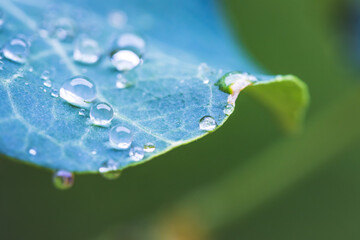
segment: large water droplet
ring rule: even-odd
[[[125,149],[129,148],[133,140],[133,136],[130,130],[127,128],[120,125],[117,125],[110,130],[109,135],[109,139],[111,146],[117,149]]]
[[[236,107],[232,104],[227,104],[224,109],[223,112],[224,110],[224,114],[228,116],[232,114],[235,108]]]
[[[92,106],[90,112],[90,120],[94,125],[103,126],[108,126],[113,118],[114,114],[112,107],[109,104],[100,102]]]
[[[115,161],[114,161],[111,159],[107,161],[103,163],[103,164],[99,169],[99,171],[104,178],[112,180],[117,178],[121,175],[121,171],[118,170],[118,166]]]
[[[90,102],[94,101],[96,98],[96,89],[95,85],[91,80],[84,76],[76,76],[71,78],[64,82],[64,83],[60,89],[60,97],[67,101],[69,103],[76,106],[83,107],[88,107]]]
[[[65,190],[68,189],[73,186],[74,180],[74,174],[70,172],[63,170],[58,170],[60,171],[56,171],[53,176],[53,183],[55,187],[61,190]]]
[[[143,150],[146,152],[150,153],[155,151],[156,147],[155,144],[151,143],[146,143],[144,146]]]
[[[99,45],[98,42],[93,39],[83,36],[76,40],[74,47],[73,57],[75,61],[86,64],[93,64],[97,62],[100,58],[101,54],[101,50]]]
[[[199,126],[200,130],[211,131],[215,129],[217,125],[217,124],[214,118],[210,116],[204,116],[204,117],[200,119],[199,124]]]
[[[134,68],[140,64],[141,63],[141,59],[139,55],[138,55],[134,52],[130,50],[116,50],[111,53],[111,62],[114,67],[119,71],[128,71]]]
[[[139,161],[143,159],[144,157],[144,152],[143,148],[139,147],[132,147],[129,152],[129,154],[130,158],[134,161]]]
[[[60,18],[55,21],[52,32],[52,36],[62,41],[71,40],[75,35],[75,24],[72,19],[63,17],[65,18]]]
[[[139,65],[142,61],[141,58],[145,51],[145,47],[146,45],[144,40],[140,37],[134,34],[127,33],[121,35],[116,42],[117,47],[111,54],[111,61],[115,68],[119,71],[128,71]]]
[[[4,57],[12,61],[19,63],[25,63],[29,54],[29,49],[30,45],[28,41],[21,37],[17,37],[12,39],[7,43],[6,43],[2,50],[3,52]]]

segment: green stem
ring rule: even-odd
[[[177,204],[176,209],[191,211],[208,229],[213,230],[222,227],[233,220],[241,218],[257,206],[274,197],[279,193],[328,161],[335,155],[339,154],[350,144],[360,138],[360,90],[358,87],[339,97],[339,101],[323,110],[313,117],[301,135],[285,139],[275,144],[232,172],[223,179],[210,186],[195,192]]]

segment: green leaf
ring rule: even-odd
[[[198,28],[196,24],[190,21],[175,29],[156,12],[170,2],[162,1],[149,5],[149,9],[153,11],[150,19],[159,24],[149,28],[136,2],[124,2],[123,7],[134,24],[119,30],[109,25],[106,20],[106,11],[97,2],[75,1],[68,5],[58,4],[49,8],[37,1],[15,3],[5,0],[0,5],[8,16],[0,37],[0,41],[5,44],[20,33],[31,41],[30,54],[25,64],[16,63],[4,58],[4,69],[0,73],[0,95],[2,102],[0,109],[0,152],[23,162],[55,170],[62,169],[79,173],[96,172],[111,159],[119,170],[147,161],[172,149],[200,138],[215,130],[227,120],[228,116],[224,112],[226,105],[234,103],[241,90],[251,84],[255,94],[266,100],[287,125],[294,127],[298,124],[298,117],[288,117],[292,115],[300,115],[306,105],[306,90],[298,79],[291,87],[283,77],[254,77],[250,75],[235,79],[229,87],[233,92],[224,92],[224,88],[214,85],[223,81],[220,68],[234,57],[234,46],[222,43],[229,42],[224,30],[223,38],[216,39],[213,30]],[[92,103],[105,102],[113,107],[115,116],[109,127],[100,127],[92,125],[88,120],[89,110],[79,113],[80,109],[69,104],[60,98],[53,97],[50,89],[41,77],[44,71],[49,71],[52,88],[59,90],[65,80],[77,75],[85,75],[93,81],[97,89],[97,99]],[[122,73],[130,85],[121,89],[116,88],[116,82],[119,74],[110,63],[108,56],[113,49],[113,43],[119,35],[129,31],[144,34],[147,46],[147,50],[143,58],[143,64],[126,73]],[[43,24],[50,24],[55,19],[64,17],[72,20],[76,26],[76,36],[85,34],[97,41],[103,47],[103,57],[97,65],[86,65],[73,62],[73,39],[62,41],[41,29]],[[114,149],[109,142],[109,130],[116,125],[124,126],[132,132],[134,138],[130,148],[123,150]],[[223,56],[209,60],[207,51],[201,51],[196,46],[196,41],[205,44],[223,44],[212,52],[222,50],[229,53],[229,59]],[[204,7],[197,2],[179,3],[177,11],[166,13],[181,19],[187,12],[187,7],[192,6],[200,12]],[[145,152],[143,158],[132,159],[130,152],[136,147],[142,149],[146,143],[153,143],[156,147],[155,152]],[[192,47],[184,46],[179,40],[173,39],[167,28],[178,33],[185,33],[193,37]],[[210,116],[217,122],[217,128],[206,131],[199,128],[199,121],[206,116]],[[199,69],[199,65],[204,60],[217,67]],[[208,22],[208,15],[200,17],[200,23]],[[247,63],[249,70],[255,69],[251,63]],[[219,27],[214,23],[214,28],[221,32]],[[189,29],[190,23],[194,25],[193,30]],[[50,19],[44,17],[49,12]],[[270,101],[270,96],[277,100]],[[141,19],[136,22],[134,17]],[[201,36],[199,29],[203,31]]]

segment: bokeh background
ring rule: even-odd
[[[311,96],[311,102],[302,132],[294,135],[286,134],[268,110],[245,92],[238,101],[235,112],[221,129],[201,140],[174,150],[148,163],[126,170],[118,181],[108,181],[96,175],[77,176],[75,186],[68,191],[59,191],[52,187],[50,172],[0,159],[0,239],[128,239],[127,230],[145,231],[142,224],[159,212],[165,211],[202,189],[225,189],[218,198],[228,198],[234,208],[233,214],[226,216],[209,229],[206,237],[201,238],[196,229],[187,237],[178,239],[328,239],[360,239],[360,173],[360,92],[359,88],[360,30],[360,4],[355,0],[224,0],[219,2],[222,12],[234,34],[261,68],[272,74],[295,74],[308,84]],[[223,209],[221,205],[213,204],[213,208]],[[224,179],[229,179],[226,186],[221,184]],[[202,196],[213,196],[207,192]]]

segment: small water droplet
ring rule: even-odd
[[[78,115],[82,116],[86,116],[86,110],[84,109],[80,109],[78,113]]]
[[[95,85],[91,80],[84,76],[76,76],[71,78],[64,82],[64,83],[60,89],[60,97],[62,98],[69,103],[76,106],[81,107],[88,107],[90,102],[94,101],[96,98],[96,89]]]
[[[125,12],[121,11],[113,11],[115,12],[111,12],[108,17],[108,21],[111,26],[115,28],[120,29],[124,28],[127,22],[127,16]]]
[[[29,72],[33,72],[33,68],[31,66],[28,70]]]
[[[214,77],[215,72],[205,63],[201,63],[198,67],[198,72],[197,76],[202,80],[204,84],[208,84],[211,78]]]
[[[53,88],[51,90],[51,96],[55,98],[58,98],[59,97],[59,93],[57,89]]]
[[[228,116],[232,114],[235,108],[236,107],[232,104],[227,104],[224,109],[224,114]]]
[[[127,79],[126,77],[121,74],[117,74],[116,88],[121,89],[125,88],[131,85]]]
[[[44,86],[50,88],[52,86],[52,82],[48,79],[44,81],[43,84]]]
[[[121,174],[121,171],[118,170],[118,166],[117,165],[114,161],[110,159],[102,164],[102,165],[99,169],[99,171],[104,178],[111,180],[118,178]]]
[[[130,158],[134,161],[139,161],[143,159],[144,157],[144,152],[143,148],[139,147],[132,147],[129,152],[129,154]]]
[[[99,45],[98,42],[93,39],[83,36],[76,40],[74,47],[73,58],[75,61],[86,64],[93,64],[97,62],[100,58],[101,54],[101,50]]]
[[[42,80],[48,80],[50,77],[50,72],[46,70],[44,71],[43,71],[40,77]]]
[[[4,68],[4,62],[2,61],[0,61],[0,70],[3,70]]]
[[[91,153],[92,155],[96,155],[97,153],[96,149],[95,151],[94,149]]]
[[[35,156],[36,156],[37,152],[36,149],[30,148],[32,149],[28,149],[30,150],[28,151],[30,155]]]
[[[145,144],[143,149],[144,151],[149,153],[154,152],[156,148],[155,144],[151,143],[146,143],[148,144]]]
[[[112,147],[118,149],[125,149],[129,148],[133,140],[133,136],[130,130],[127,128],[120,125],[116,125],[118,126],[114,126],[109,132],[109,140]]]
[[[63,17],[65,18],[60,18],[55,21],[53,28],[52,36],[62,41],[65,41],[73,39],[75,35],[75,24],[73,20],[69,18]]]
[[[103,126],[108,126],[113,118],[114,114],[112,107],[109,104],[101,102],[92,106],[90,110],[90,120],[94,125]]]
[[[74,174],[70,172],[63,170],[58,170],[60,171],[56,171],[53,176],[53,183],[56,188],[61,190],[65,190],[68,189],[73,186],[74,180]]]
[[[6,43],[2,50],[3,52],[4,57],[12,61],[19,63],[25,63],[29,54],[29,49],[30,45],[29,42],[22,37],[17,37],[12,39],[7,43]]]
[[[210,116],[204,116],[204,117],[200,119],[199,124],[199,126],[200,130],[211,131],[215,129],[217,125],[217,124],[214,118]]]

